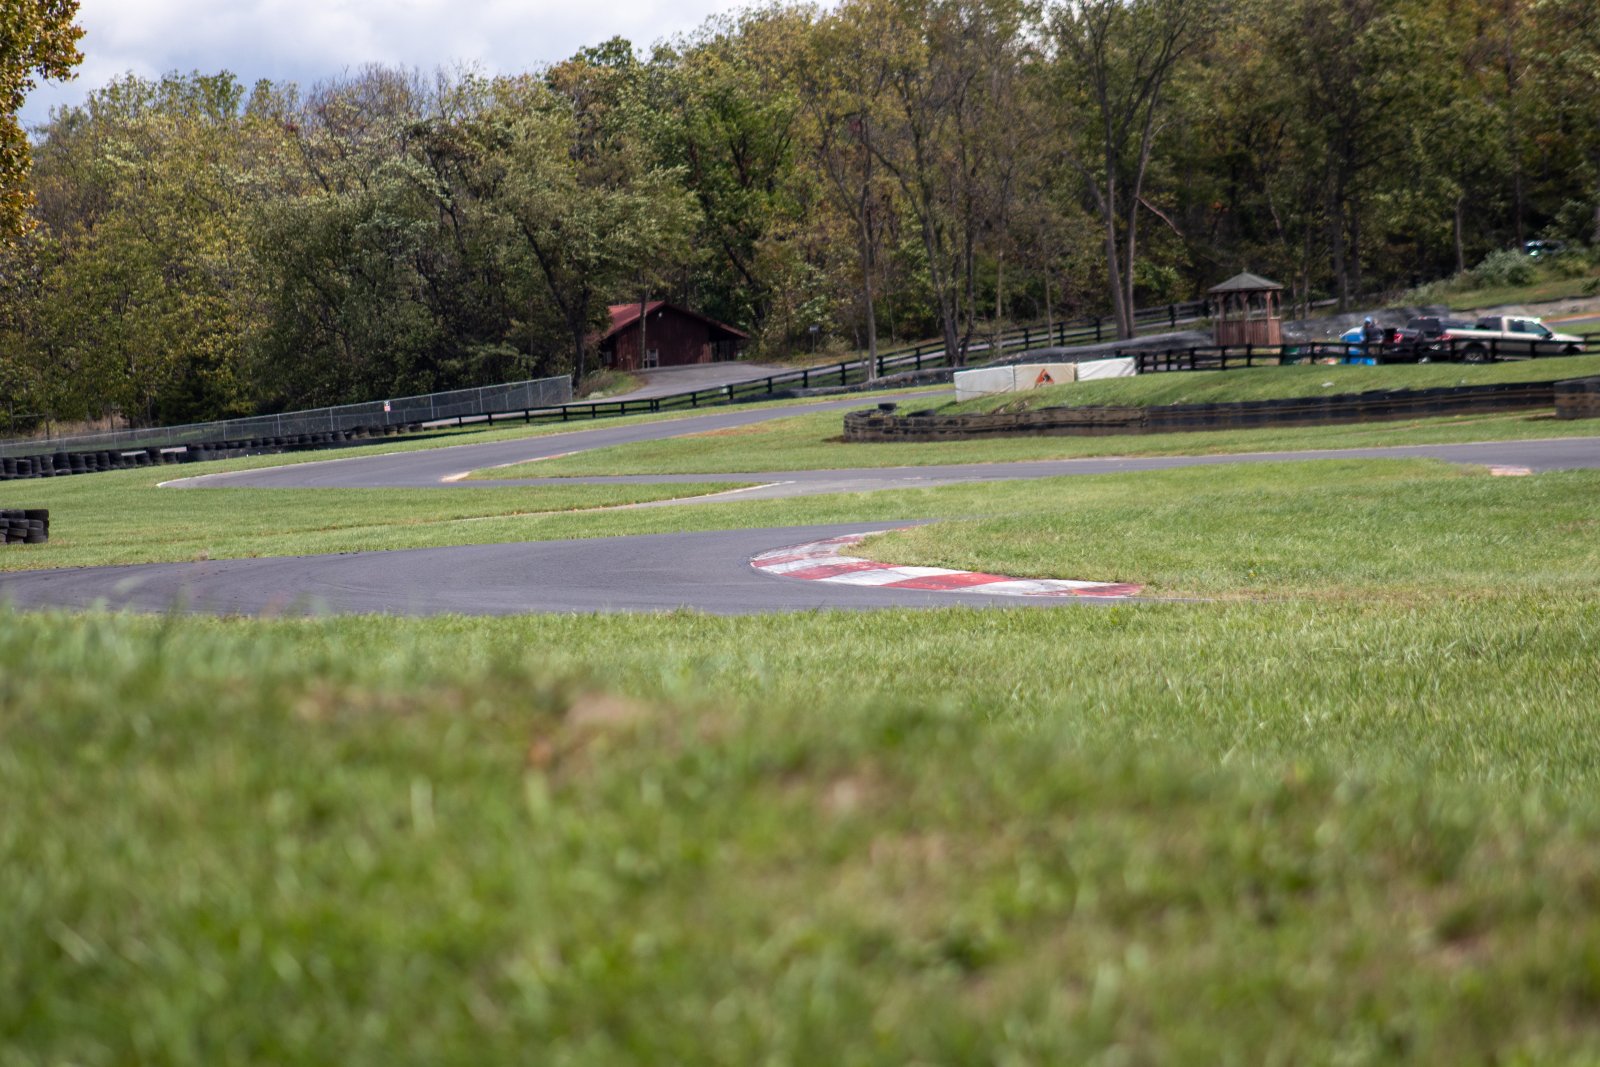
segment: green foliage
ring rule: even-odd
[[[491,89],[492,101],[467,131],[472,148],[470,185],[493,206],[504,252],[512,257],[525,291],[537,293],[564,325],[575,379],[583,379],[594,332],[607,323],[606,308],[620,296],[641,294],[673,263],[685,258],[697,211],[679,171],[656,162],[633,130],[644,107],[634,65],[600,66],[578,59],[553,69],[544,83],[529,79],[501,80]]]
[[[240,114],[243,92],[231,75],[191,76],[148,82],[126,77],[94,93],[83,109],[58,115],[38,152],[37,184],[44,238],[30,247],[34,283],[6,297],[30,319],[21,360],[34,364],[50,411],[59,417],[84,418],[119,413],[137,422],[182,421],[239,413],[250,403],[242,351],[259,323],[248,278],[251,266],[242,254],[248,199],[241,182],[271,150],[271,132]]]
[[[482,105],[487,87],[470,79],[442,90],[392,71],[372,70],[346,83],[328,87],[308,100],[291,125],[299,165],[286,175],[295,195],[268,199],[255,212],[252,236],[268,323],[256,339],[256,375],[274,406],[293,407],[417,393],[531,376],[554,368],[555,346],[535,343],[538,325],[511,275],[496,215],[471,188],[475,160],[458,124]]]
[[[1537,273],[1534,263],[1519,249],[1500,249],[1491,253],[1472,269],[1471,278],[1473,283],[1482,286],[1513,286],[1528,285],[1535,280]]]
[[[26,212],[33,199],[26,183],[30,164],[29,142],[16,117],[28,92],[36,86],[36,79],[66,79],[73,76],[73,70],[83,59],[76,45],[84,31],[73,23],[79,0],[0,0],[0,250],[31,227]]]
[[[308,94],[264,82],[247,95],[230,75],[119,79],[54,117],[40,134],[35,238],[6,249],[0,271],[0,334],[8,404],[51,417],[172,421],[589,369],[607,305],[663,296],[748,329],[766,355],[810,349],[812,324],[850,347],[938,334],[957,351],[982,340],[998,321],[1038,321],[1192,297],[1242,267],[1284,281],[1292,307],[1330,293],[1347,303],[1449,275],[1539,232],[1600,246],[1600,36],[1585,0],[1368,0],[1331,6],[1318,0],[1055,0],[1041,7],[1007,0],[850,0],[831,9],[781,4],[722,17],[644,57],[623,38],[601,43],[549,68],[495,78],[364,70]],[[23,59],[23,76],[61,76],[71,48],[70,5],[11,2],[3,17],[55,17],[54,59]],[[1503,292],[1521,269],[1501,256],[1475,286]]]
[[[699,207],[694,257],[696,306],[717,319],[745,324],[762,346],[770,329],[792,328],[782,308],[806,282],[806,245],[791,239],[806,230],[806,162],[796,138],[801,97],[790,76],[813,30],[802,9],[755,9],[709,25],[680,51],[657,54],[645,92],[658,119],[650,128],[662,160],[677,168]]]

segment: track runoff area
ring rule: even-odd
[[[1048,606],[1125,601],[1139,596],[1138,585],[1099,581],[1094,575],[1066,574],[1047,581],[928,567],[893,567],[849,554],[863,537],[927,520],[912,514],[897,522],[763,528],[302,556],[0,573],[0,600],[31,608],[58,607],[243,614],[284,613],[500,614],[691,609],[720,614],[826,609],[947,606]],[[544,479],[464,480],[467,473],[593,449],[742,427],[802,413],[860,408],[860,397],[806,405],[744,408],[685,418],[618,425],[545,436],[197,476],[166,483],[161,491],[203,491],[209,488],[432,488],[442,492],[470,492],[502,486],[693,482],[746,484],[736,499],[756,499],[1213,465],[1321,459],[1431,458],[1519,472],[1600,467],[1600,437],[1225,455],[1088,459],[866,469]],[[662,506],[686,507],[705,497],[662,502]]]

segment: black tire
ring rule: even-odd
[[[1563,354],[1570,356],[1583,354],[1584,350],[1583,346],[1579,344],[1569,344],[1563,350]]]
[[[1491,362],[1490,352],[1484,345],[1474,344],[1466,347],[1463,351],[1462,358],[1465,363],[1480,364]]]

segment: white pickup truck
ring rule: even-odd
[[[1576,354],[1584,351],[1584,339],[1574,335],[1555,333],[1536,318],[1509,316],[1480,317],[1471,328],[1452,327],[1443,332],[1437,340],[1448,343],[1451,353],[1468,362],[1487,362],[1502,358],[1523,358],[1564,354]]]

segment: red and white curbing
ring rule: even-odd
[[[842,554],[843,550],[859,543],[870,534],[847,535],[771,551],[752,558],[751,566],[764,573],[791,578],[863,586],[1016,596],[1123,598],[1138,595],[1143,586],[1124,583],[1108,583],[1052,579],[1020,579],[990,574],[931,567],[897,566]]]

